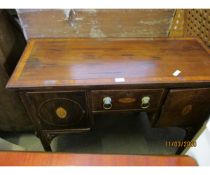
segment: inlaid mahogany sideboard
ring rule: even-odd
[[[185,128],[188,134],[186,139],[191,139],[196,132],[208,118],[210,113],[210,61],[209,50],[202,43],[199,39],[187,38],[189,39],[165,39],[161,38],[155,39],[145,39],[131,38],[127,39],[109,38],[92,39],[88,38],[74,38],[58,39],[49,38],[47,39],[30,39],[26,48],[14,72],[7,85],[7,88],[16,90],[19,94],[32,121],[36,129],[37,135],[40,139],[46,151],[51,151],[50,142],[56,135],[64,133],[77,133],[89,131],[94,127],[94,116],[98,113],[105,113],[108,115],[113,112],[126,112],[131,111],[137,114],[141,112],[147,113],[153,127],[180,127]]]

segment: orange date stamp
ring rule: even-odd
[[[185,147],[183,148],[188,147],[196,147],[197,145],[196,141],[166,141],[165,144],[166,147]]]

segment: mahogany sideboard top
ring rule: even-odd
[[[33,39],[29,40],[28,44],[7,86],[9,88],[30,88],[49,87],[84,86],[99,85],[134,84],[165,84],[172,83],[176,84],[203,83],[210,83],[210,61],[208,51],[202,43],[197,39],[123,39],[106,38],[100,39],[87,39]],[[177,70],[182,71],[177,77],[172,74]]]
[[[114,155],[92,154],[81,154],[59,153],[50,153],[28,152],[0,152],[0,166],[197,166],[196,161],[190,157],[186,156],[162,156],[130,155]]]

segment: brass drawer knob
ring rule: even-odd
[[[150,97],[148,96],[144,96],[141,100],[141,108],[144,109],[145,109],[149,108],[150,104]]]
[[[56,110],[56,115],[61,119],[63,119],[67,117],[67,111],[62,107],[58,107]]]
[[[103,100],[103,108],[107,110],[112,108],[112,102],[111,104],[112,100],[110,97],[104,97]]]

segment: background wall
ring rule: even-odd
[[[31,10],[18,10],[18,13],[26,39],[37,37],[199,37],[208,46],[210,46],[210,10],[204,9],[177,9],[179,10],[171,9],[155,9],[121,10],[96,10],[92,9],[86,10],[63,9],[57,10]]]
[[[167,37],[169,33],[169,29],[174,15],[176,10],[93,10],[82,10],[62,9],[60,10],[18,10],[18,14],[21,21],[24,32],[26,39],[37,37]]]

